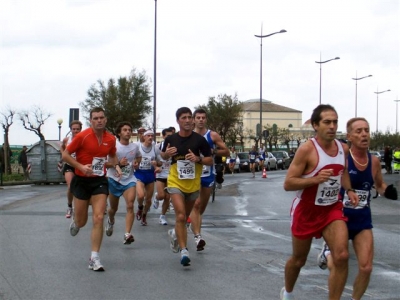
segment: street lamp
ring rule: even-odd
[[[373,92],[376,94],[377,94],[377,107],[376,122],[376,132],[378,132],[378,98],[379,94],[386,92],[389,92],[390,90],[390,89],[383,91],[378,92],[378,88],[377,87],[377,92]]]
[[[363,77],[357,78],[357,71],[356,74],[356,78],[351,78],[354,80],[355,80],[356,85],[355,86],[355,117],[357,117],[357,84],[358,80],[360,80],[368,77],[372,77],[372,75],[365,76]]]
[[[320,55],[320,61],[316,61],[316,63],[320,64],[320,78],[319,95],[319,104],[321,104],[321,91],[322,75],[322,69],[321,67],[323,63],[325,63],[329,62],[333,60],[337,60],[341,58],[340,57],[336,57],[325,61],[321,61],[321,53]]]
[[[398,132],[398,103],[400,100],[397,99],[393,101],[397,102],[396,103],[396,135]]]
[[[157,0],[155,0],[155,18],[154,37],[154,76],[153,95],[153,122],[154,134],[155,134],[154,138],[156,139],[156,76],[156,66],[157,58],[156,60],[157,48]]]
[[[63,122],[63,119],[61,118],[60,117],[57,121],[59,132],[59,136],[58,140],[61,140],[61,126]]]
[[[262,32],[262,26],[261,28],[261,35],[255,35],[255,37],[260,38],[260,128],[259,133],[260,141],[262,141],[262,98],[262,39],[279,33],[283,33],[287,32],[287,31],[283,29],[277,32],[272,33],[267,35],[263,35]]]

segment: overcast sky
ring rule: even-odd
[[[333,1],[311,0],[282,0],[278,1],[262,0],[157,0],[157,104],[158,128],[176,126],[175,111],[182,106],[193,107],[207,102],[208,97],[220,94],[238,95],[239,100],[260,99],[260,41],[254,34],[267,34],[286,29],[287,33],[277,34],[263,39],[263,98],[303,112],[303,122],[310,118],[311,112],[319,103],[320,67],[315,61],[324,61],[338,56],[341,59],[322,64],[322,103],[329,103],[337,109],[339,116],[339,130],[344,131],[347,120],[355,115],[355,77],[372,76],[358,81],[358,104],[357,115],[368,118],[372,131],[376,130],[377,100],[376,91],[392,90],[379,95],[379,130],[395,132],[396,128],[396,100],[400,98],[400,25],[399,0],[339,0]],[[43,126],[46,139],[58,139],[57,119],[63,118],[62,135],[68,132],[69,108],[76,108],[86,98],[87,90],[99,79],[104,81],[128,75],[132,69],[144,70],[152,82],[154,69],[154,14],[155,2],[151,0],[64,1],[60,0],[1,0],[0,9],[1,50],[0,55],[0,110],[4,112],[7,107],[19,110],[38,105],[53,115]],[[10,130],[10,145],[32,144],[38,141],[38,136],[22,128],[20,121],[16,118]]]

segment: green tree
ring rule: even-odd
[[[145,121],[145,118],[152,112],[152,108],[150,104],[150,86],[145,72],[137,72],[133,69],[129,77],[121,77],[117,80],[113,79],[109,79],[107,85],[102,81],[98,79],[97,84],[93,84],[87,92],[88,96],[85,101],[81,102],[80,105],[88,121],[90,110],[95,107],[100,107],[104,108],[107,118],[107,130],[113,133],[118,123],[122,121],[127,121],[131,122],[134,128],[140,128]]]
[[[207,113],[207,123],[208,127],[217,132],[221,137],[224,142],[227,140],[227,136],[232,134],[232,130],[238,126],[242,120],[242,115],[243,111],[241,103],[238,99],[236,94],[232,96],[224,94],[222,95],[218,95],[217,98],[213,97],[209,97],[208,103],[205,105],[200,105],[194,108],[197,109],[204,109]]]

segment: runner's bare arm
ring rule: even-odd
[[[317,176],[309,178],[302,178],[302,177],[310,167],[311,162],[310,158],[315,152],[314,146],[313,146],[311,141],[308,141],[299,147],[292,161],[288,170],[284,184],[284,189],[287,191],[291,191],[300,190],[323,182],[327,181],[332,174],[332,170],[321,170]]]
[[[219,156],[229,156],[230,154],[230,152],[226,145],[221,138],[219,134],[214,131],[211,132],[211,137],[217,147],[217,149],[214,149],[213,154]]]

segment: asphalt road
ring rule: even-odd
[[[191,234],[188,245],[192,262],[190,267],[182,267],[179,262],[179,254],[174,254],[169,248],[167,230],[173,227],[174,219],[172,212],[168,215],[169,225],[163,226],[158,224],[159,210],[152,209],[148,217],[149,226],[143,227],[135,223],[133,232],[136,241],[130,245],[123,245],[124,217],[124,201],[120,201],[113,237],[104,237],[100,256],[107,271],[98,273],[88,270],[88,261],[90,254],[90,235],[91,219],[75,238],[69,235],[69,220],[64,217],[66,208],[65,185],[13,186],[0,188],[0,300],[21,299],[258,299],[278,299],[283,282],[284,265],[291,252],[290,224],[289,211],[294,192],[283,192],[282,185],[286,171],[270,171],[266,179],[261,178],[261,172],[252,180],[250,173],[227,175],[223,189],[217,191],[216,201],[209,204],[204,217],[202,233],[207,243],[205,251],[197,252]],[[393,201],[378,197],[372,204],[374,224],[375,246],[375,263],[370,285],[364,299],[400,299],[400,201]],[[316,257],[321,247],[321,240],[314,240],[307,264],[302,271],[295,289],[296,299],[327,299],[327,271],[320,270],[316,265]],[[342,299],[350,299],[352,281],[356,272],[356,260],[351,250],[349,279]],[[384,175],[386,182],[394,182],[399,189],[400,175]]]

